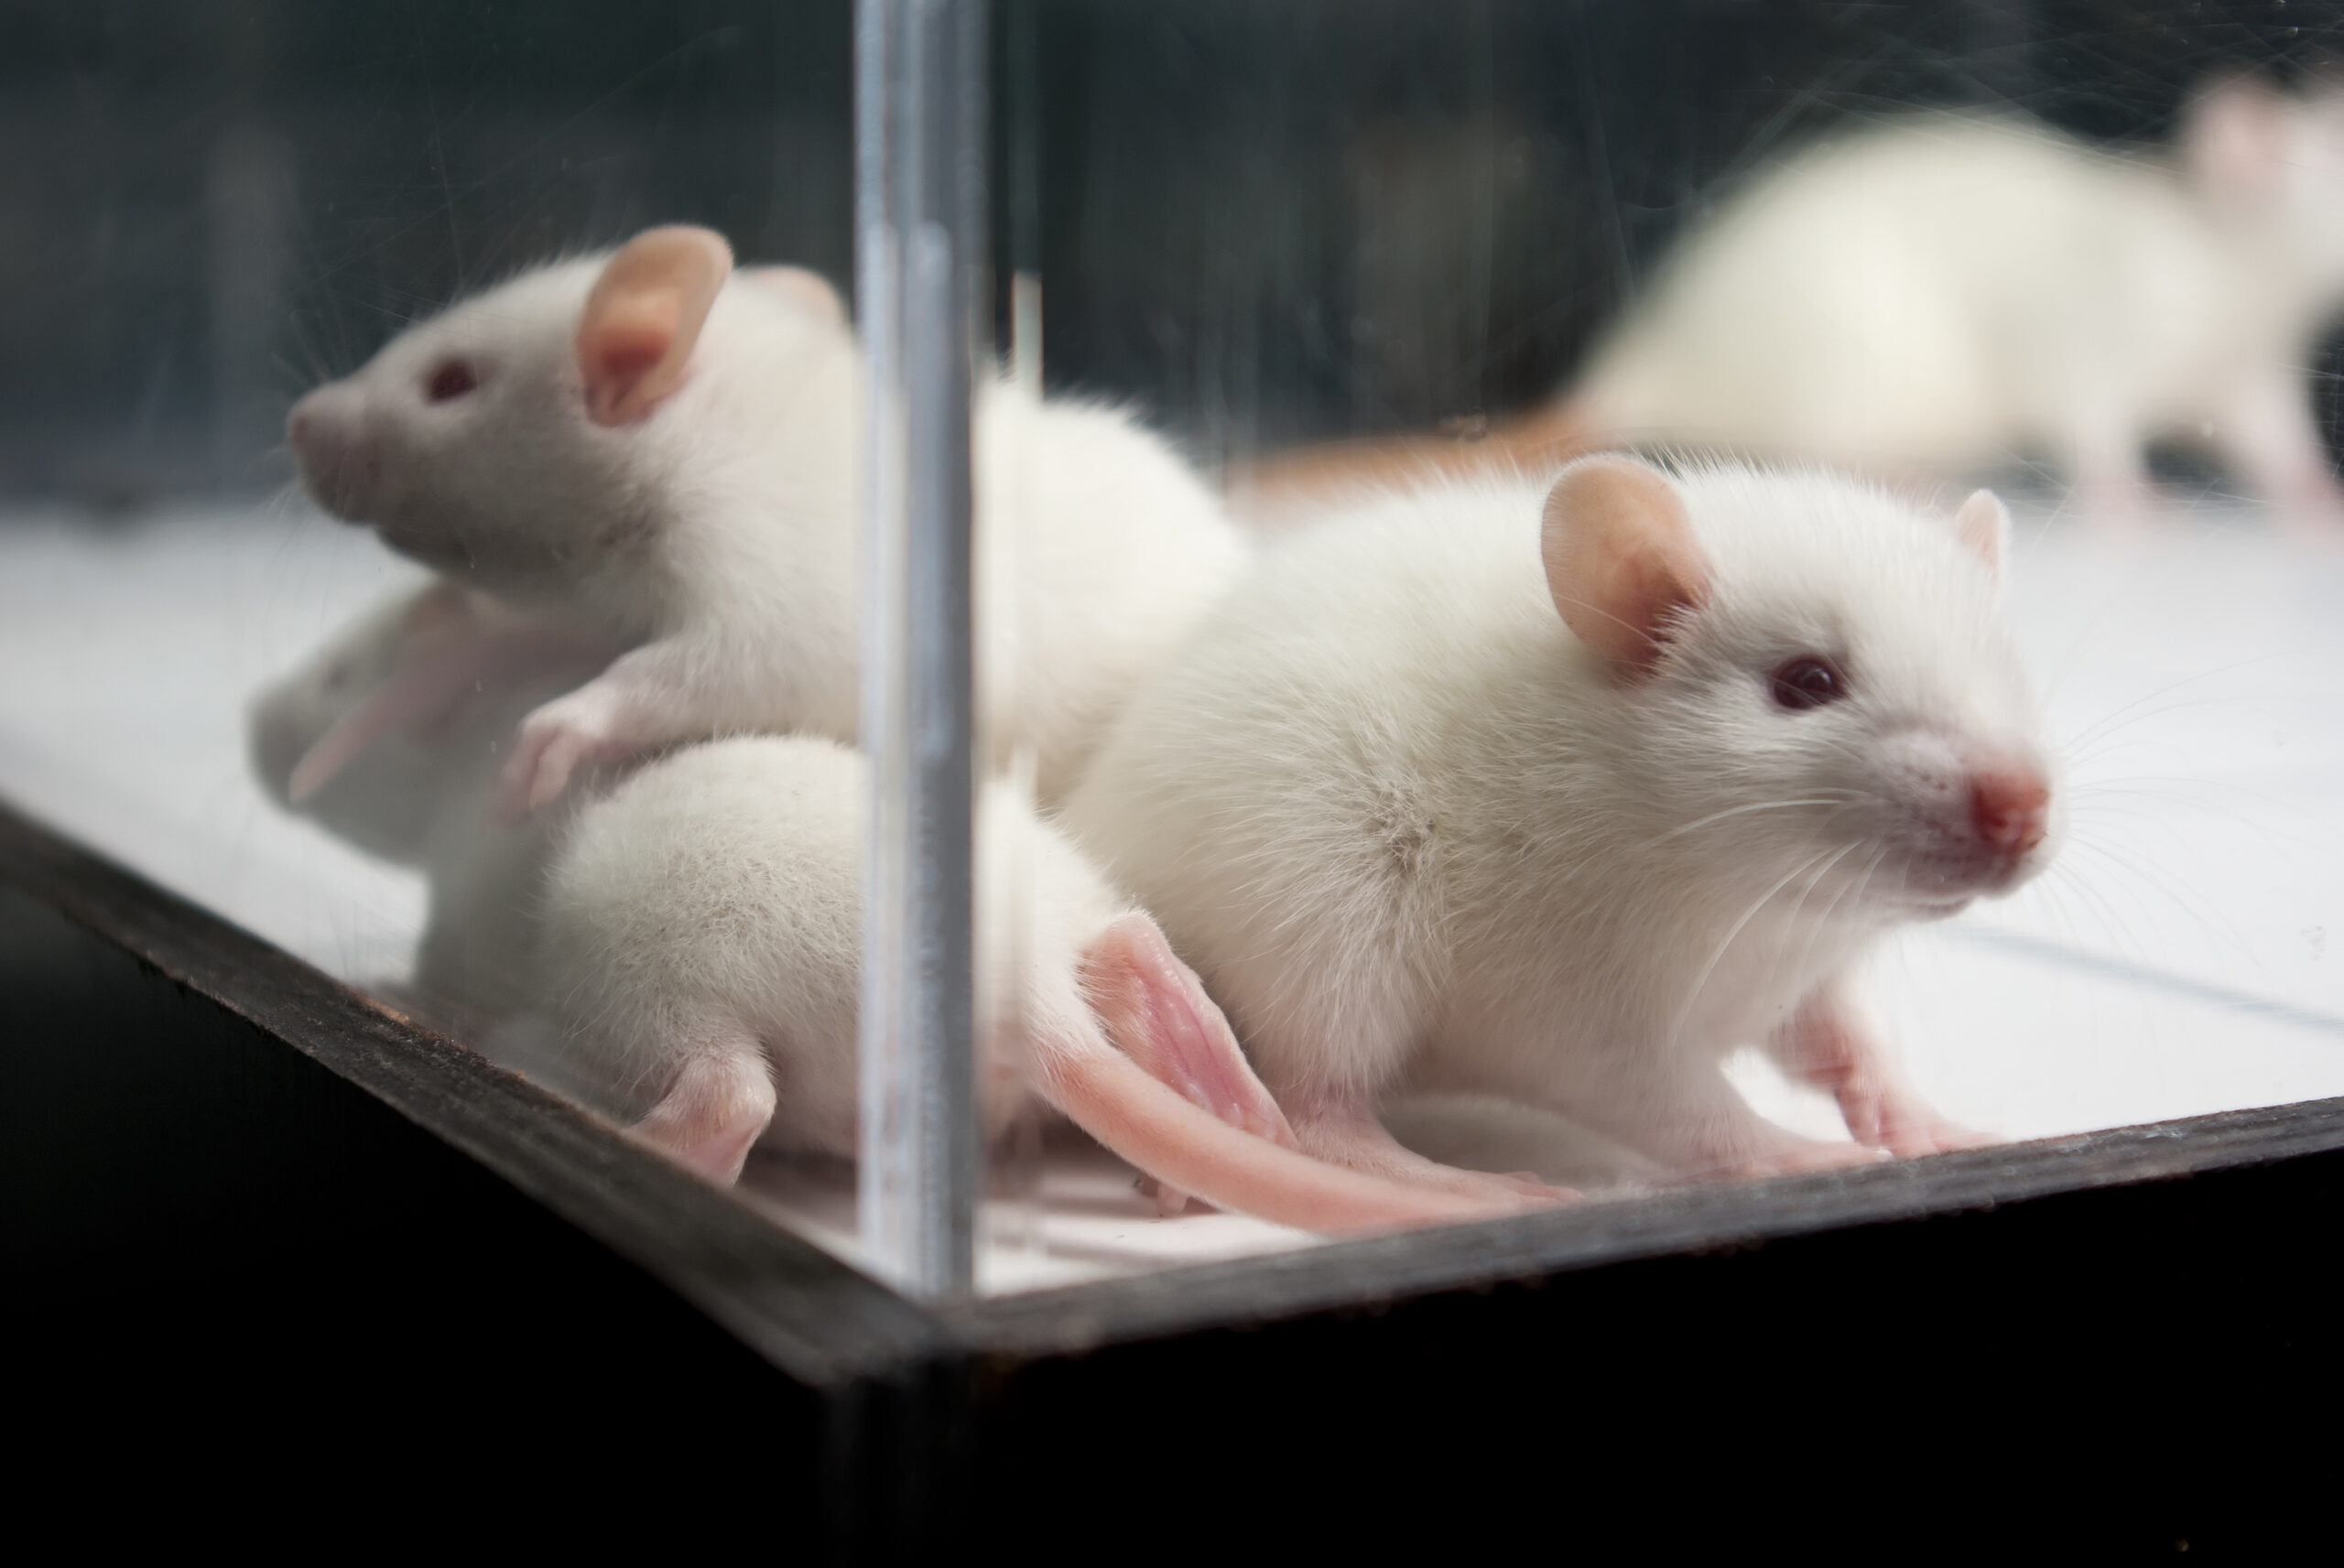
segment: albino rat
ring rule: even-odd
[[[1632,460],[1604,456],[1568,467],[1549,490],[1496,478],[1393,496],[1267,556],[1119,721],[1064,812],[1068,829],[1151,910],[1221,1003],[1307,1151],[1361,1169],[1470,1192],[1490,1183],[1402,1151],[1375,1119],[1378,1094],[1397,1088],[1490,1093],[1556,1110],[1675,1173],[1779,1171],[1869,1155],[1798,1138],[1757,1118],[1720,1072],[1733,1049],[1762,1042],[1793,1074],[1832,1091],[1859,1142],[1912,1153],[1970,1140],[1921,1105],[1850,1011],[1842,979],[1886,929],[2016,887],[2051,854],[2059,816],[2030,693],[1996,610],[2007,514],[1981,491],[1948,524],[1921,518],[1872,488],[1834,477],[1716,467],[1671,478]]]
[[[534,1001],[533,951],[537,903],[559,816],[548,813],[507,827],[491,811],[497,769],[517,720],[544,701],[593,676],[616,651],[611,646],[528,623],[443,580],[398,596],[352,623],[311,657],[257,694],[248,711],[248,736],[255,770],[273,797],[374,855],[426,871],[429,906],[416,960],[413,989],[428,1006],[471,1017],[492,1017]],[[452,657],[480,680],[467,700],[418,715],[380,701],[384,692],[416,688],[407,673],[442,666]]]
[[[2312,416],[2307,369],[2317,336],[2344,297],[2344,92],[2295,97],[2240,79],[2199,94],[2170,157],[2101,152],[2026,123],[1946,114],[1891,122],[1809,149],[1752,187],[1678,251],[1640,305],[1598,351],[1576,391],[1579,417],[1593,431],[1807,456],[1882,471],[1957,472],[2038,450],[2064,467],[2086,512],[2122,517],[2147,503],[2146,441],[2176,435],[2209,444],[2243,483],[2301,517],[2344,522],[2344,505]]]
[[[637,1133],[713,1177],[731,1180],[753,1143],[851,1156],[857,1138],[856,1015],[865,763],[856,753],[818,738],[742,737],[692,747],[650,763],[579,811],[548,873],[543,918],[542,989],[576,1063],[641,1113]],[[984,1129],[996,1137],[1034,1094],[1167,1187],[1264,1217],[1316,1230],[1374,1229],[1520,1207],[1522,1194],[1506,1188],[1495,1203],[1420,1191],[1306,1158],[1212,1005],[1150,920],[1113,891],[1064,838],[998,784],[982,793],[978,838],[993,856],[1017,839],[1030,876],[1023,990],[997,980],[982,989],[981,1094]],[[1013,1003],[1022,1014],[1031,1051],[1022,1061],[1004,1030]]]
[[[425,728],[389,724],[294,807],[365,849],[429,873],[431,909],[415,978],[423,1002],[482,1030],[490,1048],[620,1113],[641,1117],[640,1134],[696,1168],[728,1181],[760,1134],[782,1146],[852,1153],[863,762],[826,741],[743,739],[688,749],[647,764],[604,797],[575,791],[564,808],[508,827],[490,809],[500,747],[516,714],[597,665],[607,651],[576,643],[564,662],[505,661],[498,683]],[[1154,1177],[1172,1209],[1185,1194],[1310,1229],[1378,1229],[1502,1210],[1408,1190],[1305,1159],[1219,1016],[1155,928],[1008,792],[986,794],[981,839],[996,854],[1016,838],[1032,877],[1022,1011],[1035,1041],[1030,1061],[1014,1059],[999,1026],[1014,990],[991,959],[987,1126],[997,1131],[1034,1091]],[[366,616],[255,700],[251,719],[255,766],[281,802],[298,768],[410,668],[463,638],[542,655],[559,641],[516,633],[508,613],[442,581]]]
[[[2063,468],[2086,514],[2122,522],[2151,504],[2145,444],[2172,437],[2210,447],[2241,482],[2301,521],[2344,522],[2344,504],[2313,416],[2307,370],[2318,335],[2344,297],[2344,92],[2330,84],[2299,96],[2243,78],[2211,86],[2193,99],[2169,152],[2099,151],[2031,121],[1971,114],[1916,114],[1845,131],[1801,150],[1731,198],[1713,219],[1683,237],[1633,307],[1599,342],[1575,384],[1549,407],[1468,443],[1405,438],[1297,454],[1268,465],[1253,481],[1259,504],[1411,472],[1538,465],[1598,447],[1652,442],[1823,461],[1891,477],[1976,473],[2033,453]]]
[[[574,767],[731,730],[791,730],[857,738],[861,355],[832,293],[812,275],[777,267],[734,274],[724,241],[703,229],[648,231],[611,255],[537,268],[402,333],[354,376],[313,391],[293,409],[288,433],[307,485],[324,507],[466,584],[631,647],[606,672],[526,719],[502,784],[508,816],[559,796]],[[1002,384],[981,387],[974,431],[981,606],[980,703],[996,754],[1030,744],[1043,799],[1055,799],[1077,774],[1105,721],[1235,571],[1243,546],[1213,498],[1162,443],[1112,410],[1036,401]],[[436,692],[400,689],[385,700],[428,710]],[[462,689],[461,672],[423,672],[442,691]]]

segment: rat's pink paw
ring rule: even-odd
[[[1875,1145],[1898,1157],[1910,1157],[1991,1146],[2002,1141],[1996,1136],[1932,1117],[1915,1121],[1893,1123]]]
[[[1775,1150],[1743,1162],[1727,1173],[1745,1177],[1763,1177],[1809,1173],[1879,1163],[1888,1157],[1883,1151],[1861,1144],[1814,1141]]]
[[[1909,1092],[1855,1086],[1844,1090],[1839,1097],[1841,1113],[1855,1141],[1903,1158],[1991,1145],[1999,1140],[1946,1119]]]
[[[561,796],[577,769],[590,762],[617,761],[630,753],[632,743],[619,730],[615,703],[591,685],[540,707],[525,719],[517,732],[514,750],[499,776],[497,807],[499,817],[508,825],[515,824],[534,810]]]

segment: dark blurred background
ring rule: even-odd
[[[1833,121],[1917,103],[2013,103],[2095,139],[2154,138],[2198,77],[2244,66],[2298,75],[2344,35],[2344,3],[2056,0],[993,0],[996,258],[1045,276],[1048,381],[1134,400],[1213,466],[1308,438],[1436,424],[1517,407],[1549,390],[1682,224],[1772,153]],[[0,493],[118,514],[191,494],[260,492],[283,482],[282,410],[303,386],[353,367],[406,321],[531,261],[679,219],[716,225],[749,257],[801,261],[846,284],[851,274],[850,5],[702,0],[7,0],[0,5]]]

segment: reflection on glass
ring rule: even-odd
[[[2344,998],[2327,954],[2344,845],[2339,816],[2328,320],[2344,272],[2344,100],[2318,65],[2344,12],[2291,5],[2284,19],[2082,0],[1921,6],[1097,6],[1011,0],[993,7],[987,167],[993,325],[972,391],[978,1098],[994,1162],[976,1263],[981,1288],[1015,1289],[1750,1170],[2053,1132],[2344,1090]],[[719,7],[692,24],[565,11],[551,52],[532,15],[356,5],[114,38],[33,25],[13,63],[0,437],[11,514],[0,533],[0,794],[519,1068],[808,1233],[854,1252],[866,721],[858,638],[870,288],[850,303],[850,8]],[[1699,478],[1714,452],[1891,481]],[[1554,497],[1568,457],[1627,442],[1684,467],[1589,469]]]

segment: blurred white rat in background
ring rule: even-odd
[[[1680,248],[1592,360],[1574,392],[1574,415],[1590,433],[1803,456],[1883,472],[1968,472],[2027,451],[2056,461],[2088,514],[2129,517],[2148,504],[2147,442],[2176,436],[2210,449],[2241,483],[2297,518],[2344,524],[2344,501],[2313,417],[2308,367],[2318,336],[2344,298],[2344,91],[2286,94],[2252,78],[2210,86],[2189,104],[2170,156],[2094,150],[2039,125],[1975,115],[1927,114],[1855,131],[1812,146],[1752,186]]]
[[[1866,1156],[1855,1147],[1807,1141],[1757,1118],[1720,1071],[1734,1049],[1762,1043],[1794,1076],[1831,1091],[1859,1142],[1908,1154],[1973,1141],[1925,1106],[1866,1032],[1847,996],[1847,975],[1884,932],[2017,887],[2053,853],[2061,813],[2032,697],[1997,611],[2007,514],[1982,491],[1948,522],[1919,516],[1870,486],[1827,475],[1715,467],[1670,477],[1627,458],[1583,460],[1547,486],[1491,478],[1393,494],[1267,554],[1119,721],[1064,812],[1067,827],[1154,914],[1223,1008],[1307,1152],[1442,1190],[1481,1191],[1493,1179],[1436,1165],[1399,1147],[1376,1119],[1387,1090],[1486,1093],[1557,1111],[1677,1175],[1785,1170]]]
[[[753,1143],[850,1156],[854,1152],[863,762],[835,743],[814,739],[743,738],[681,749],[509,826],[491,806],[502,742],[516,715],[607,656],[589,643],[565,645],[444,580],[370,613],[255,698],[250,719],[255,763],[274,796],[371,852],[426,871],[431,899],[411,1000],[509,1063],[632,1124],[636,1134],[711,1178],[731,1181]],[[1173,1208],[1187,1195],[1312,1230],[1378,1229],[1503,1212],[1534,1200],[1526,1189],[1476,1202],[1412,1190],[1306,1158],[1216,1010],[1149,921],[1006,787],[984,792],[979,842],[1030,874],[1022,957],[996,948],[986,959],[983,1099],[986,1129],[996,1134],[1036,1095],[1153,1177]],[[375,698],[408,669],[466,640],[512,654],[455,709],[385,723]],[[291,775],[356,717],[374,730],[332,775],[295,805]]]
[[[611,255],[541,266],[403,332],[353,377],[315,390],[294,407],[288,431],[307,487],[337,516],[373,525],[391,546],[521,608],[611,637],[630,650],[593,680],[528,716],[503,781],[508,816],[559,796],[574,767],[727,731],[808,731],[852,742],[858,725],[861,352],[827,284],[795,268],[733,269],[726,243],[706,229],[649,230]],[[1165,444],[1112,409],[1036,400],[1001,382],[980,387],[973,436],[979,539],[980,708],[996,754],[1030,745],[1042,799],[1054,800],[1076,776],[1108,718],[1238,569],[1244,546],[1215,499]]]
[[[1256,508],[1411,471],[1546,465],[1576,452],[1634,443],[1824,462],[1894,479],[1971,477],[2026,459],[2049,459],[2073,486],[2078,511],[2103,521],[2130,521],[2153,504],[2145,447],[2169,438],[2207,448],[2242,486],[2299,523],[2344,524],[2344,503],[2313,415],[2309,367],[2321,333],[2344,300],[2344,87],[2284,92],[2254,77],[2210,83],[2189,102],[2170,148],[2139,153],[2097,149],[2019,115],[1920,113],[1838,130],[1753,179],[1681,239],[1557,401],[1471,443],[1406,438],[1304,451],[1267,463],[1253,481]]]

